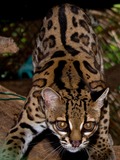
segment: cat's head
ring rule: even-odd
[[[107,96],[109,89],[108,87],[106,90],[102,91],[98,97],[94,99],[91,94],[91,93],[88,92],[84,93],[84,96],[73,96],[73,98],[66,98],[58,93],[52,89],[48,87],[47,87],[42,90],[41,94],[43,101],[43,107],[46,117],[47,124],[50,129],[60,140],[61,145],[66,149],[71,152],[76,152],[84,148],[89,144],[89,140],[91,136],[93,136],[98,129],[99,125],[101,109],[102,108],[104,104],[104,100]]]

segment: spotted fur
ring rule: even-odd
[[[43,20],[43,24],[38,35],[36,42],[36,46],[33,55],[34,74],[32,87],[26,101],[25,105],[17,123],[10,131],[6,139],[6,141],[1,154],[2,156],[2,160],[20,160],[28,148],[29,143],[39,134],[48,128],[59,138],[62,147],[71,152],[77,152],[83,149],[85,149],[88,154],[90,160],[115,160],[115,157],[109,132],[109,107],[107,97],[109,90],[106,86],[104,78],[102,59],[102,52],[96,35],[92,27],[91,20],[87,14],[80,8],[71,4],[62,4],[64,5],[57,6],[51,9],[47,15]]]

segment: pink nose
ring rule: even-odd
[[[80,141],[78,140],[71,140],[72,147],[76,147],[75,148],[80,146]]]

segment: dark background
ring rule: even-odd
[[[38,0],[5,0],[1,0],[0,5],[0,19],[34,19],[41,18],[45,15],[49,8],[50,8],[57,4],[66,3],[73,3],[77,5],[78,5],[83,8],[98,9],[110,8],[114,5],[112,4],[120,3],[120,0],[42,0],[44,1]]]

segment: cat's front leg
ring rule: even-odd
[[[116,158],[113,148],[110,146],[101,147],[101,148],[94,146],[94,150],[93,148],[89,153],[89,159],[87,160],[116,160]]]
[[[37,88],[32,88],[26,102],[23,110],[20,116],[17,124],[11,129],[6,138],[2,150],[0,154],[0,160],[20,160],[23,156],[28,148],[29,144],[33,139],[36,136],[45,130],[46,128],[45,116],[43,112],[42,111],[40,104],[40,92]]]

